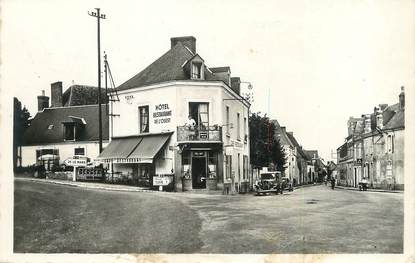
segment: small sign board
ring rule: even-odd
[[[81,159],[69,158],[64,161],[64,164],[68,166],[79,167],[86,166],[87,164],[87,159],[85,158],[86,159]]]
[[[165,186],[169,184],[170,183],[170,179],[168,177],[164,177],[154,176],[153,179],[153,186]]]

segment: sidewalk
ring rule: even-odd
[[[26,177],[15,177],[15,180],[20,180],[31,181],[51,183],[61,185],[65,185],[69,186],[86,188],[91,189],[107,190],[116,191],[140,192],[158,192],[160,191],[151,190],[147,188],[135,186],[122,185],[105,183],[93,182],[67,181],[65,180],[49,179],[30,178]]]
[[[376,192],[393,193],[404,193],[404,191],[400,190],[393,190],[379,189],[375,189],[369,188],[368,187],[367,192]],[[359,191],[359,189],[358,188],[342,186],[335,186],[335,188],[345,190]]]
[[[90,189],[106,190],[115,191],[138,192],[143,192],[166,193],[185,193],[205,195],[222,195],[222,190],[194,190],[182,192],[172,192],[152,190],[148,188],[142,187],[125,185],[105,183],[95,182],[89,182],[73,181],[53,179],[44,179],[29,177],[18,177],[14,176],[15,180],[20,180],[42,182],[75,187],[78,187]]]

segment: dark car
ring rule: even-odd
[[[291,181],[288,177],[282,177],[282,187],[285,191],[286,190],[290,192],[293,191],[293,185]]]
[[[260,174],[260,179],[255,182],[254,186],[254,190],[257,195],[271,193],[279,194],[277,193],[283,193],[283,189],[282,185],[281,174],[280,172],[265,172]]]

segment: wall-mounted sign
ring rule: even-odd
[[[128,104],[132,104],[132,100],[134,99],[134,95],[127,95],[126,94],[125,99]]]
[[[172,112],[169,107],[169,104],[157,104],[156,106],[155,104],[155,109],[153,113],[154,124],[158,124],[169,123],[171,122],[171,118]]]

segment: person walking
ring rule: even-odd
[[[331,179],[331,187],[334,191],[335,183],[335,179],[333,176]]]

